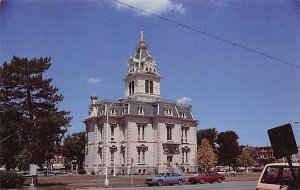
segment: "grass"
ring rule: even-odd
[[[56,189],[65,190],[77,189],[92,188],[102,188],[106,186],[104,184],[105,176],[101,175],[102,176],[93,175],[76,175],[67,175],[45,176],[38,176],[38,185],[35,186],[40,190],[58,190]],[[133,186],[147,186],[143,183],[147,177],[151,177],[153,176],[141,175],[133,175],[133,185],[131,185],[131,176],[125,175],[121,175],[119,176],[108,176],[109,182],[109,187]],[[260,173],[238,173],[235,177],[231,176],[226,176],[225,181],[254,181],[258,180]],[[27,177],[24,184],[24,188],[28,188],[31,182],[31,177]]]

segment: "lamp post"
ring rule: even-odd
[[[106,123],[107,127],[105,128],[107,129],[106,136],[106,163],[105,176],[104,185],[107,186],[109,185],[108,174],[108,133],[109,129],[108,122],[108,105],[105,105],[106,111]]]

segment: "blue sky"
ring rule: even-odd
[[[135,46],[139,41],[141,29],[145,32],[145,40],[150,46],[150,51],[157,63],[158,70],[162,76],[161,85],[161,97],[170,100],[179,100],[183,103],[193,106],[193,115],[199,122],[198,129],[215,128],[219,131],[234,130],[239,136],[239,142],[244,145],[261,146],[269,145],[267,129],[300,119],[300,1],[294,0],[187,0],[183,1],[171,0],[121,0],[123,2],[168,19],[282,60],[290,64],[283,63],[229,44],[194,31],[121,5],[113,1],[103,0],[46,0],[42,1],[32,0],[2,0],[0,12],[1,22],[1,35],[0,58],[1,64],[5,61],[10,62],[13,55],[30,58],[47,56],[52,58],[52,66],[47,73],[47,77],[53,78],[53,85],[59,88],[59,92],[65,97],[63,102],[59,104],[60,109],[71,111],[73,117],[71,133],[86,130],[83,121],[87,116],[91,96],[94,92],[102,99],[117,99],[124,96],[124,84],[122,80],[127,72],[127,61],[130,55],[135,53]],[[300,140],[300,124],[292,124],[299,146]]]

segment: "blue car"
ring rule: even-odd
[[[171,185],[175,184],[182,185],[185,180],[185,177],[177,173],[166,172],[164,173],[159,173],[153,177],[152,178],[146,179],[145,183],[149,186],[156,185],[160,186],[165,185]]]

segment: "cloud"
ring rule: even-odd
[[[146,16],[150,15],[149,14],[138,11],[131,8],[122,4],[120,4],[123,3],[129,5],[148,12],[151,13],[159,15],[160,14],[168,12],[175,12],[180,14],[184,14],[186,10],[185,9],[182,3],[175,3],[174,0],[119,0],[121,3],[116,2],[114,2],[114,4],[119,10],[122,9],[134,10],[138,15]]]
[[[193,99],[186,97],[182,97],[178,99],[177,98],[176,103],[181,104],[185,104]]]
[[[98,83],[102,80],[92,77],[91,77],[86,81],[89,83]]]

